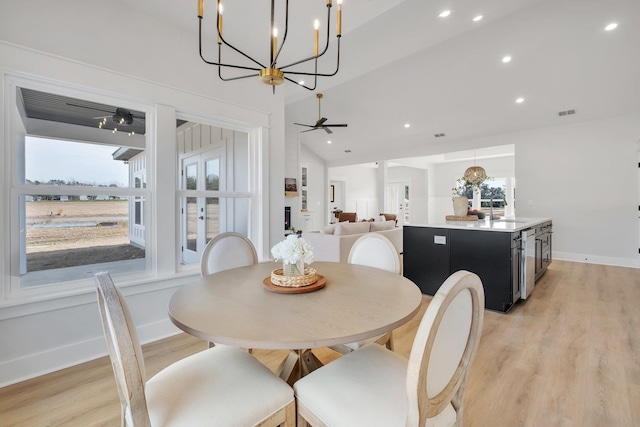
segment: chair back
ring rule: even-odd
[[[399,255],[392,242],[382,234],[372,232],[366,233],[355,241],[348,255],[348,263],[368,266],[383,269],[397,274],[401,274],[401,264]]]
[[[357,220],[357,213],[355,212],[341,212],[338,218],[338,222],[346,222],[344,221],[351,222],[356,222]]]
[[[477,349],[482,329],[484,310],[484,290],[478,275],[462,270],[451,275],[441,286],[429,304],[416,334],[409,359],[407,374],[407,393],[409,401],[407,426],[424,426],[427,419],[435,417],[450,403],[456,411],[457,425],[462,426],[462,409],[463,395],[468,369]]]
[[[201,260],[201,272],[202,276],[206,276],[221,271],[243,266],[252,265],[258,262],[257,252],[251,241],[241,234],[234,232],[226,232],[215,236],[206,246],[203,252]]]
[[[144,362],[143,355],[138,336],[128,307],[124,298],[108,273],[104,272],[95,275],[97,287],[98,304],[109,353],[121,402],[123,419],[129,427],[150,426],[150,422],[148,412],[144,390],[145,378]]]

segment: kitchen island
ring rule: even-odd
[[[404,275],[418,285],[424,294],[433,295],[448,276],[457,270],[467,270],[479,275],[485,289],[485,308],[506,313],[521,298],[526,298],[532,290],[536,279],[542,275],[551,261],[551,246],[552,224],[551,218],[518,218],[513,219],[466,221],[443,221],[442,223],[421,225],[405,224],[403,228],[403,253]]]

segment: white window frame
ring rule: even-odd
[[[20,286],[20,265],[21,252],[20,227],[24,227],[24,213],[20,212],[21,208],[20,197],[33,194],[52,195],[59,195],[61,187],[55,186],[32,185],[18,183],[19,174],[24,177],[24,162],[20,165],[15,159],[24,158],[24,147],[19,147],[16,143],[17,130],[14,117],[17,99],[16,94],[17,88],[24,88],[111,105],[117,105],[146,113],[145,123],[147,179],[155,167],[149,159],[153,159],[155,118],[152,106],[116,96],[99,93],[94,90],[19,76],[6,76],[5,78],[4,93],[4,106],[5,116],[4,141],[11,142],[4,144],[4,169],[2,189],[7,206],[2,206],[3,210],[5,236],[10,236],[4,243],[4,286],[2,290],[2,300],[29,300],[69,294],[74,292],[92,290],[95,285],[93,279],[85,279],[62,282],[24,288]],[[142,197],[148,207],[155,191],[155,183],[147,183],[147,189],[123,188],[106,188],[89,186],[79,187],[64,187],[65,194],[78,196],[90,194],[111,195],[125,197]],[[121,275],[126,282],[137,281],[147,278],[153,274],[151,261],[154,256],[153,250],[147,244],[145,270]],[[143,221],[147,226],[153,223],[153,216],[146,208]],[[147,232],[146,241],[149,241],[149,226]],[[32,135],[38,137],[42,135]]]
[[[253,242],[257,250],[259,259],[263,258],[261,249],[265,240],[264,235],[268,233],[268,222],[261,224],[258,218],[268,218],[268,214],[265,212],[263,200],[268,200],[268,194],[261,190],[265,172],[268,173],[266,162],[262,162],[263,152],[268,152],[261,140],[261,136],[265,129],[245,126],[233,122],[229,122],[190,112],[176,111],[176,118],[185,121],[247,133],[249,146],[248,173],[248,192],[222,191],[192,190],[183,190],[182,178],[179,171],[176,176],[176,230],[182,230],[181,213],[182,200],[187,197],[213,197],[221,199],[240,198],[249,198],[249,218],[247,238]],[[181,251],[182,239],[180,235],[176,237],[176,254],[177,272],[181,273],[201,271],[199,263],[181,264]],[[177,156],[178,160],[176,167],[178,171],[182,170],[182,160],[186,157],[201,153],[207,150],[197,150],[187,154]]]

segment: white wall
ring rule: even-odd
[[[358,220],[365,219],[374,218],[379,215],[378,201],[376,191],[377,173],[377,169],[369,166],[355,165],[343,167],[335,167],[329,169],[329,180],[341,181],[345,181],[345,186],[346,206],[338,206],[343,212],[357,212]]]
[[[638,143],[640,139],[640,113],[629,116],[536,130],[514,134],[510,137],[516,144],[517,213],[522,216],[552,216],[554,222],[553,253],[556,258],[626,266],[640,267],[638,249],[640,245],[639,239],[638,198],[639,175],[638,162]]]
[[[284,125],[283,90],[272,94],[271,89],[251,81],[221,82],[216,76],[215,69],[203,63],[197,55],[197,41],[192,32],[175,28],[166,32],[166,24],[153,18],[152,14],[143,14],[130,9],[125,14],[110,2],[66,2],[3,0],[0,4],[0,72],[55,82],[68,87],[116,96],[153,106],[158,115],[155,132],[158,144],[157,160],[162,172],[176,170],[175,125],[175,109],[227,121],[231,129],[237,126],[256,126],[264,131],[261,142],[265,162],[259,174],[264,182],[264,198],[254,207],[264,221],[265,232],[259,239],[258,251],[268,255],[269,248],[283,237]],[[88,288],[73,296],[19,301],[8,300],[6,293],[0,301],[0,386],[107,354],[99,319],[95,292]],[[177,287],[191,280],[192,276],[175,277],[175,253],[164,248],[175,248],[175,175],[157,172],[156,183],[169,191],[159,192],[152,206],[159,214],[154,226],[160,236],[150,249],[157,256],[157,276],[146,283],[131,284],[124,289],[143,342],[152,341],[179,331],[169,321],[166,310],[168,298]],[[7,289],[9,281],[9,229],[2,229],[0,252],[0,289]],[[3,189],[0,216],[0,223],[5,224],[9,209]],[[7,144],[4,128],[0,128],[3,149],[0,153],[0,161],[3,165]],[[4,189],[8,174],[3,169],[0,183]],[[5,118],[4,101],[0,106],[1,127]],[[1,91],[5,89],[4,76]]]

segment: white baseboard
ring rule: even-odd
[[[104,335],[100,336],[66,346],[53,349],[0,363],[0,387],[3,387],[73,366],[108,355]],[[173,325],[169,319],[167,319],[138,327],[138,332],[141,343],[151,342],[177,334],[181,331]]]
[[[640,268],[640,256],[636,259],[632,259],[620,258],[597,256],[585,254],[581,254],[561,252],[557,252],[553,251],[553,259],[577,262],[607,265],[634,268]]]

